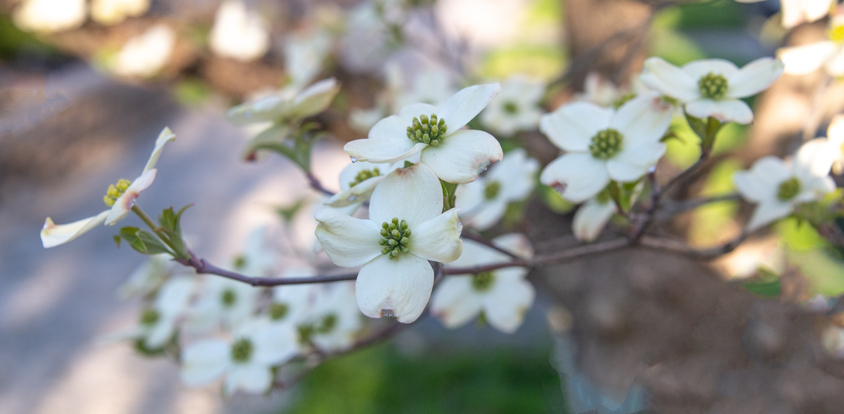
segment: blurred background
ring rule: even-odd
[[[102,345],[101,336],[136,321],[139,303],[120,300],[116,290],[146,258],[111,241],[116,229],[101,226],[70,244],[46,251],[37,236],[46,216],[65,224],[102,210],[102,190],[119,178],[132,178],[143,167],[156,134],[167,125],[178,135],[158,162],[159,180],[145,192],[141,203],[154,209],[193,203],[182,224],[194,251],[219,263],[236,257],[253,227],[272,223],[296,234],[312,234],[312,221],[285,220],[278,212],[312,196],[304,174],[288,160],[272,156],[255,163],[241,160],[250,133],[225,119],[229,107],[284,85],[305,85],[333,75],[343,87],[331,109],[315,118],[331,135],[315,146],[313,172],[330,190],[338,189],[337,174],[349,161],[341,144],[364,136],[373,122],[395,111],[381,91],[393,88],[410,101],[437,101],[465,85],[523,75],[547,84],[546,112],[584,92],[590,72],[612,85],[625,86],[647,56],[658,55],[677,65],[708,57],[724,58],[741,65],[788,45],[806,44],[826,36],[826,22],[806,23],[788,32],[779,25],[779,2],[583,0],[244,1],[250,16],[237,15],[229,25],[218,25],[221,3],[215,0],[89,1],[3,1],[0,16],[0,413],[154,413],[209,412],[266,413],[494,412],[619,413],[646,411],[696,413],[839,412],[844,364],[831,358],[839,342],[823,335],[838,322],[803,311],[805,302],[819,294],[831,299],[844,292],[842,253],[809,227],[787,220],[713,262],[633,248],[531,273],[538,297],[518,332],[508,336],[480,323],[450,331],[428,317],[388,342],[325,363],[294,387],[265,396],[222,397],[218,388],[191,389],[180,384],[176,362],[141,356],[128,345]],[[807,76],[786,76],[754,102],[755,124],[724,128],[704,175],[678,191],[678,197],[733,194],[731,175],[766,154],[785,156],[798,145],[801,134],[823,136],[830,118],[844,107],[842,86],[817,72]],[[491,234],[521,231],[544,249],[563,249],[576,244],[570,237],[572,207],[549,188],[538,188],[532,198],[514,209]],[[752,210],[734,199],[712,204],[658,224],[655,231],[684,239],[699,248],[733,239]],[[658,172],[668,179],[696,161],[700,151],[690,130],[672,141]],[[546,164],[557,152],[536,130],[509,138]]]

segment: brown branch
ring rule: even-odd
[[[315,190],[329,197],[334,195],[335,193],[325,188],[319,180],[314,174],[310,172],[306,172],[306,176],[308,180],[310,186]]]
[[[462,238],[474,241],[488,247],[500,252],[514,259],[520,259],[522,258],[513,253],[507,250],[496,245],[490,240],[476,233],[468,231],[464,231],[461,235]]]
[[[644,247],[657,250],[675,253],[701,260],[710,260],[731,252],[746,239],[749,234],[744,231],[738,236],[725,244],[705,249],[699,249],[693,248],[684,243],[670,239],[644,236],[640,239],[639,244]]]
[[[656,214],[658,220],[665,220],[682,213],[693,210],[708,204],[720,202],[737,201],[741,199],[740,195],[736,193],[727,194],[702,198],[684,200],[679,202],[675,202],[665,205],[665,208]]]

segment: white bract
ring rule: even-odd
[[[452,328],[461,326],[482,314],[489,324],[500,331],[512,334],[522,323],[525,314],[532,304],[535,296],[534,287],[524,278],[529,270],[519,267],[511,267],[485,272],[475,275],[451,275],[444,279],[434,293],[431,303],[431,312],[442,321],[446,327]],[[463,255],[447,267],[469,267],[509,261],[509,256],[491,248],[465,239]],[[522,234],[506,234],[493,239],[494,244],[524,258],[530,258],[532,254],[531,246]]]
[[[537,82],[532,82],[522,76],[514,76],[503,83],[501,91],[481,114],[481,121],[496,132],[506,136],[511,136],[518,131],[535,129],[542,114],[539,104],[545,91],[544,85]]]
[[[290,84],[303,86],[308,84],[322,71],[324,62],[330,52],[331,43],[331,39],[329,34],[322,30],[314,30],[308,33],[293,34],[286,39],[284,47],[285,69],[290,79]]]
[[[111,69],[116,75],[127,76],[151,77],[159,73],[168,62],[176,42],[176,35],[172,28],[164,24],[156,24],[141,34],[128,40],[115,57],[111,65]]]
[[[376,186],[390,173],[401,166],[403,162],[399,162],[388,164],[375,164],[363,161],[359,161],[350,164],[342,170],[339,176],[340,192],[331,197],[325,201],[325,205],[332,207],[343,207],[353,205],[360,205],[369,199]]]
[[[93,0],[91,4],[91,15],[94,20],[101,24],[108,25],[118,24],[127,18],[139,16],[145,13],[150,8],[150,0]]]
[[[482,131],[460,129],[476,116],[497,95],[501,88],[497,83],[464,88],[439,107],[420,103],[403,107],[399,114],[382,119],[370,130],[368,138],[348,142],[344,148],[354,160],[378,163],[388,163],[407,159],[421,153],[421,163],[427,165],[441,180],[452,183],[467,183],[475,180],[490,163],[500,160],[503,153],[498,141],[491,135]]]
[[[16,25],[26,31],[49,33],[77,28],[83,24],[86,18],[86,0],[25,0],[13,11],[13,19]]]
[[[581,241],[590,242],[595,240],[612,217],[618,210],[616,204],[609,196],[606,192],[601,192],[598,196],[591,198],[578,208],[574,215],[572,224],[574,236]]]
[[[209,44],[212,51],[219,56],[244,61],[251,61],[261,58],[270,48],[270,36],[268,24],[260,14],[253,10],[249,10],[244,2],[239,0],[226,0],[220,6],[216,14],[214,23],[210,35]]]
[[[458,186],[456,193],[456,206],[461,210],[460,217],[465,225],[481,230],[486,230],[498,222],[503,216],[509,204],[524,199],[533,191],[539,164],[537,160],[528,157],[524,149],[518,148],[504,155],[501,162],[492,165],[487,173],[473,182]]]
[[[183,313],[193,293],[195,285],[194,280],[189,277],[176,277],[165,282],[158,292],[152,306],[145,308],[141,313],[139,322],[137,326],[107,336],[106,340],[119,339],[137,339],[149,350],[156,350],[162,348],[173,336],[176,331],[176,323]]]
[[[132,297],[141,297],[153,292],[170,276],[173,263],[169,254],[160,254],[151,256],[135,269],[126,281],[122,283],[118,290],[118,294],[123,300]]]
[[[733,176],[733,180],[739,193],[747,200],[758,204],[747,226],[747,231],[753,231],[780,218],[790,215],[799,204],[818,200],[835,189],[835,183],[828,175],[833,161],[840,156],[840,151],[826,139],[814,139],[803,144],[790,164],[772,155],[756,161],[750,170],[737,172]]]
[[[798,46],[781,48],[777,51],[777,55],[785,64],[785,73],[796,75],[809,74],[823,67],[828,74],[837,77],[844,75],[844,14],[838,13],[831,17],[828,32],[828,40]]]
[[[833,173],[840,175],[840,174],[844,173],[844,115],[836,115],[831,121],[827,133],[827,137],[832,145],[836,147],[842,155],[834,161],[832,168]]]
[[[302,339],[314,344],[322,351],[331,352],[346,350],[354,344],[356,337],[362,326],[360,314],[357,303],[354,283],[336,283],[318,287],[315,304],[304,323],[299,325],[299,334],[307,337]]]
[[[739,99],[757,94],[767,88],[783,74],[783,61],[771,58],[760,58],[746,65],[740,69],[731,62],[720,59],[707,59],[691,62],[679,68],[658,57],[651,57],[645,61],[645,69],[640,78],[645,85],[665,95],[675,99],[684,105],[686,113],[693,117],[704,119],[711,117],[723,122],[733,121],[745,125],[753,121],[753,113],[750,107]]]
[[[196,333],[204,333],[219,328],[221,321],[227,328],[233,328],[252,317],[256,308],[256,302],[261,291],[245,283],[229,279],[217,277],[210,277],[205,279],[203,288],[200,293],[199,298],[193,305],[187,314],[185,324],[185,330]]]
[[[647,173],[665,152],[666,146],[660,141],[670,124],[673,111],[672,105],[664,101],[655,93],[641,95],[627,102],[616,110],[585,102],[578,102],[565,105],[542,117],[539,129],[558,147],[567,152],[546,166],[539,177],[542,183],[559,189],[563,198],[576,203],[590,199],[599,193],[613,180],[620,182],[634,182]]]
[[[236,258],[234,266],[237,271],[245,275],[261,277],[268,277],[272,274],[277,257],[276,251],[269,244],[267,235],[269,227],[263,226],[253,229],[248,236],[242,254]]]
[[[272,288],[272,301],[268,309],[268,316],[273,323],[288,323],[297,326],[301,324],[311,315],[317,299],[317,285],[309,284],[302,284],[298,285],[283,285]],[[284,271],[282,278],[297,277],[311,277],[316,274],[312,268],[298,267],[294,268],[290,268]]]
[[[434,272],[428,260],[446,263],[459,258],[463,246],[459,238],[462,228],[455,208],[442,214],[443,202],[441,186],[435,174],[424,164],[420,163],[411,167],[396,170],[383,179],[372,194],[369,210],[369,219],[356,219],[330,208],[317,210],[315,217],[319,224],[314,233],[331,260],[339,266],[348,267],[362,266],[356,282],[357,303],[362,313],[369,317],[396,316],[401,323],[410,323],[417,319],[427,304],[433,284]]]
[[[834,0],[781,0],[782,25],[786,28],[791,28],[805,22],[808,23],[821,19],[829,13]]]
[[[109,187],[104,200],[109,209],[102,212],[95,216],[64,225],[56,225],[48,216],[40,233],[44,248],[54,247],[72,240],[102,223],[112,225],[127,215],[142,191],[151,185],[156,175],[155,165],[160,155],[161,150],[166,143],[175,139],[175,135],[168,128],[164,128],[158,137],[154,148],[141,175],[131,182],[123,179],[119,180],[117,184]]]
[[[391,66],[392,71],[388,71],[388,82],[391,82],[390,88],[396,95],[393,101],[393,109],[396,110],[415,103],[425,103],[437,106],[442,104],[455,93],[455,88],[453,84],[452,77],[446,70],[436,67],[432,67],[424,69],[414,77],[412,84],[408,88],[401,71],[397,66]]]
[[[200,386],[212,382],[225,374],[224,393],[229,396],[239,389],[256,395],[268,390],[273,383],[272,367],[287,361],[298,353],[293,327],[289,325],[272,324],[262,319],[252,319],[241,324],[230,340],[212,338],[197,341],[185,347],[181,356],[182,365],[181,374],[182,382],[190,386]]]

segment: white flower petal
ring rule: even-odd
[[[841,156],[841,151],[840,146],[833,145],[829,140],[818,138],[804,143],[799,149],[795,158],[794,169],[796,174],[801,178],[808,176],[827,176],[832,166],[833,162]]]
[[[65,243],[74,239],[82,234],[103,223],[111,210],[106,210],[95,216],[83,219],[67,224],[61,225],[57,225],[48,217],[45,222],[41,231],[41,239],[44,248],[50,248]]]
[[[612,201],[604,203],[599,202],[594,198],[589,200],[585,203],[575,212],[572,225],[574,234],[577,239],[586,242],[590,242],[596,239],[613,215],[617,210],[616,206]]]
[[[155,178],[157,170],[153,169],[144,172],[141,176],[134,180],[124,193],[119,197],[115,201],[105,222],[106,225],[113,225],[117,221],[125,217],[134,205],[136,200],[139,196],[139,193],[150,186],[153,182]]]
[[[687,103],[685,107],[686,113],[692,116],[703,119],[708,117],[712,117],[722,122],[735,122],[741,124],[750,124],[753,120],[753,113],[750,107],[744,101],[730,99],[718,100],[702,99]]]
[[[457,259],[462,254],[462,242],[460,238],[462,227],[457,214],[457,209],[452,209],[430,220],[423,223],[412,229],[409,248],[411,253],[428,260],[445,263],[451,262]]]
[[[577,102],[564,105],[551,113],[543,116],[540,120],[540,131],[544,134],[558,147],[567,151],[587,151],[592,137],[602,130],[607,128],[614,111],[609,108],[604,108],[588,102]]]
[[[370,131],[368,139],[361,139],[348,142],[343,148],[353,158],[359,161],[367,161],[377,163],[387,163],[405,159],[420,152],[427,144],[414,142],[408,138],[406,130],[407,126],[401,121],[400,117],[395,115],[383,119],[374,125]]]
[[[379,183],[383,180],[384,176],[377,176],[365,180],[355,185],[355,186],[335,194],[324,202],[325,205],[336,208],[349,206],[355,204],[360,204],[370,199],[372,193]]]
[[[166,317],[163,319],[158,321],[149,332],[144,341],[145,346],[151,349],[159,349],[171,338],[175,330],[175,319],[171,317]]]
[[[472,276],[449,276],[442,281],[434,292],[431,301],[431,313],[442,321],[443,325],[449,328],[455,328],[464,325],[479,315],[482,308],[481,300],[479,295],[472,290]]]
[[[520,233],[509,233],[496,237],[492,240],[495,245],[505,249],[514,254],[520,257],[527,258],[531,258],[533,255],[533,249],[527,237]]]
[[[772,202],[764,202],[759,204],[754,211],[747,226],[747,231],[754,231],[772,222],[791,214],[793,210],[793,205],[789,203],[784,203],[777,200]]]
[[[442,188],[439,181],[433,171],[424,164],[418,163],[410,167],[396,170],[386,176],[376,188],[371,197],[369,210],[370,220],[378,225],[385,222],[389,222],[394,218],[406,221],[414,233],[417,226],[441,214],[443,209]]]
[[[426,307],[433,285],[434,272],[429,263],[425,260],[412,254],[399,254],[394,260],[382,255],[363,266],[356,281],[356,296],[359,308],[363,314],[371,318],[377,318],[390,315],[397,317],[398,321],[402,323],[411,323],[419,317]]]
[[[522,323],[525,314],[532,304],[535,296],[535,291],[531,284],[523,279],[508,283],[501,281],[496,281],[492,289],[484,298],[483,302],[484,306],[483,309],[488,323],[499,331],[506,333],[514,333]]]
[[[795,75],[802,75],[811,73],[822,67],[832,56],[839,48],[836,44],[830,41],[824,41],[815,43],[793,47],[782,48],[777,51],[777,57],[783,61],[784,65],[784,73]]]
[[[574,203],[582,202],[596,195],[609,184],[610,179],[605,162],[593,158],[591,154],[581,153],[568,153],[558,158],[547,165],[541,174],[540,180],[543,184],[560,189],[562,197]]]
[[[461,130],[447,136],[441,145],[437,147],[429,146],[422,152],[421,161],[432,169],[437,176],[444,181],[452,183],[467,183],[476,180],[479,174],[487,168],[490,163],[502,160],[503,152],[499,143],[493,136],[485,132],[476,130]]]
[[[498,222],[504,215],[508,205],[507,201],[500,197],[493,200],[490,200],[486,202],[472,214],[463,219],[467,226],[472,227],[478,230],[487,230]]]
[[[406,134],[406,128],[412,125],[413,118],[418,118],[424,115],[428,116],[438,113],[438,107],[425,103],[414,103],[402,107],[397,116],[398,121],[402,132]],[[447,124],[449,131],[453,132],[457,130],[449,123]]]
[[[766,89],[782,75],[784,68],[784,64],[781,60],[768,57],[764,57],[753,61],[744,66],[737,72],[732,75],[727,77],[728,85],[727,96],[733,98],[741,98],[757,94]]]
[[[683,66],[682,70],[688,74],[692,79],[696,81],[710,73],[723,76],[728,77],[738,72],[739,68],[731,62],[723,59],[701,59],[689,63]]]
[[[838,46],[833,52],[825,63],[824,67],[828,74],[837,77],[844,75],[844,47]]]
[[[486,179],[480,178],[477,180],[469,183],[458,185],[458,186],[455,192],[455,206],[460,209],[461,215],[471,215],[477,212],[484,204],[486,200],[484,195],[486,183]]]
[[[230,363],[229,357],[230,351],[230,345],[222,340],[212,339],[208,339],[192,343],[182,350],[182,360],[181,379],[184,384],[191,386],[198,386],[207,384],[215,380],[225,372]]]
[[[620,107],[610,121],[610,127],[617,130],[623,135],[624,145],[634,145],[642,143],[655,143],[660,141],[670,125],[674,110],[672,105],[662,100],[658,94],[651,93],[638,96]]]
[[[354,218],[332,208],[325,207],[315,211],[315,220],[319,223],[315,231],[315,235],[333,263],[339,266],[348,267],[354,267],[359,266],[371,260],[380,254],[381,247],[378,243],[383,238],[380,234],[380,227],[372,221]]]
[[[476,85],[465,88],[459,91],[445,102],[437,111],[437,115],[446,122],[449,131],[455,132],[467,124],[486,107],[501,90],[500,84],[496,83],[494,84]]]
[[[747,200],[759,203],[769,200],[775,200],[779,185],[784,181],[791,177],[791,171],[779,158],[772,156],[768,156],[756,161],[750,170],[736,172],[733,176],[733,181],[738,192]]]
[[[615,157],[607,161],[607,168],[610,177],[614,180],[621,182],[633,182],[645,175],[650,167],[654,166],[666,151],[666,145],[659,142],[653,142],[626,147]]]
[[[224,390],[226,395],[231,396],[236,390],[243,390],[249,393],[256,394],[261,394],[268,390],[272,382],[271,372],[268,366],[257,364],[247,364],[245,365],[236,365],[231,369],[226,378]]]
[[[526,151],[522,148],[517,148],[507,153],[500,162],[493,164],[490,169],[485,178],[487,182],[497,181],[501,184],[500,195],[499,197],[509,202],[521,200],[529,195],[533,190],[536,184],[536,174],[539,169],[539,165],[538,161],[532,158],[528,157]]]
[[[176,137],[169,128],[165,127],[161,132],[156,140],[155,146],[143,171],[144,172],[154,169],[162,149],[166,143],[175,140]]]
[[[276,365],[285,362],[297,354],[299,349],[298,342],[298,335],[293,324],[267,323],[257,332],[252,337],[254,344],[254,353],[252,361],[265,366]]]
[[[184,310],[193,292],[196,285],[193,279],[188,277],[177,277],[169,280],[162,285],[155,299],[155,309],[163,315],[174,316],[178,314]]]
[[[293,100],[290,114],[288,116],[292,118],[306,118],[317,114],[327,109],[340,89],[339,83],[333,78],[328,78],[315,83],[296,95]]]
[[[832,4],[832,0],[781,0],[782,20],[782,24],[784,28],[789,29],[798,25],[804,22],[811,22],[820,19],[829,13]]]
[[[675,98],[684,102],[698,98],[700,95],[697,83],[698,79],[694,78],[687,72],[673,65],[658,57],[652,57],[647,59],[644,63],[645,70],[640,77],[641,82],[662,94]]]

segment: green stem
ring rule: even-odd
[[[155,223],[138,205],[134,205],[131,209],[135,214],[139,216],[144,223],[154,232],[159,228]]]

